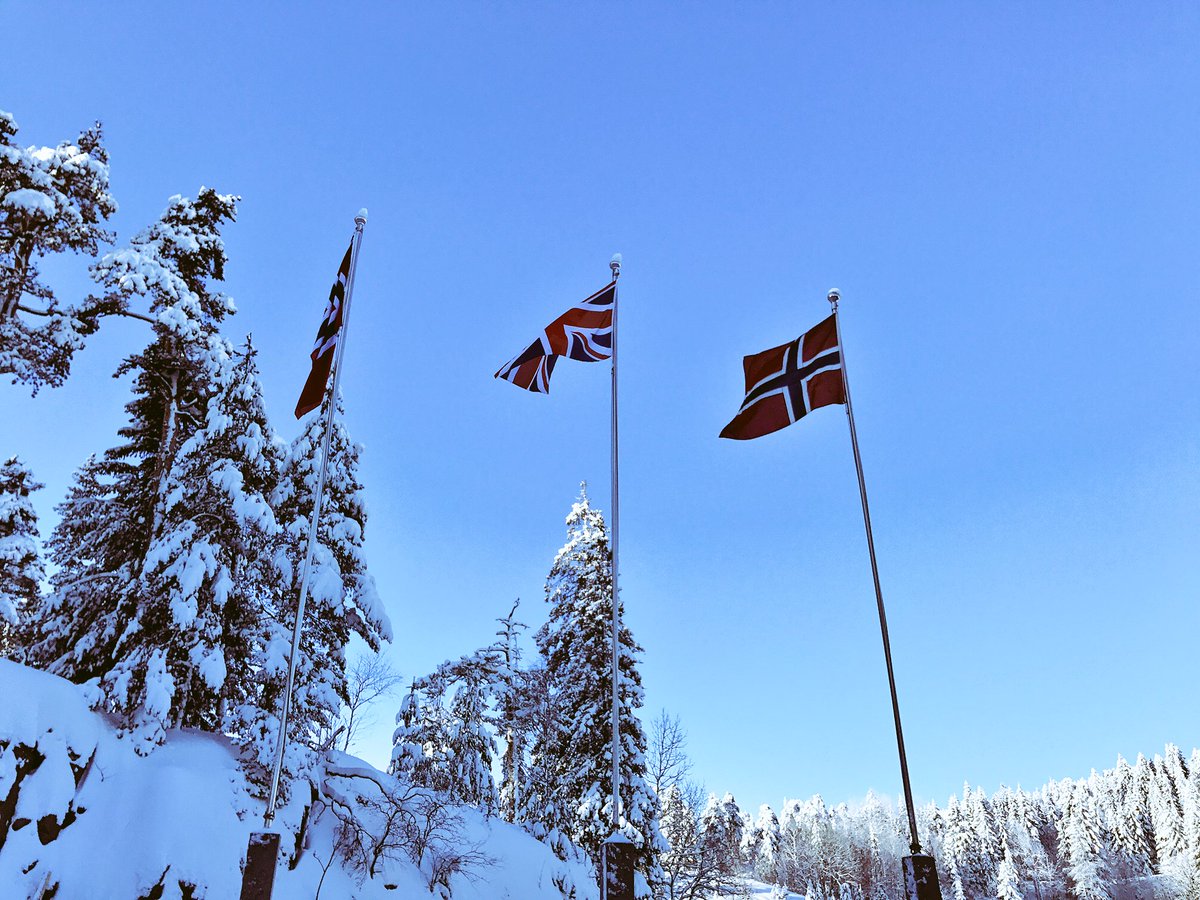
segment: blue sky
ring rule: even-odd
[[[608,508],[608,368],[563,362],[548,397],[529,395],[491,377],[551,319],[605,283],[610,254],[621,251],[622,581],[629,622],[642,645],[648,716],[662,706],[683,718],[699,778],[750,806],[818,792],[834,802],[901,790],[846,418],[836,407],[756,442],[716,439],[741,400],[741,356],[787,341],[827,315],[826,289],[840,287],[845,341],[916,795],[942,801],[966,780],[987,787],[1083,775],[1124,755],[1200,744],[1194,658],[1200,617],[1200,377],[1196,361],[1200,232],[1200,11],[1185,3],[322,4],[91,4],[5,3],[6,31],[29,37],[6,45],[0,106],[15,114],[23,143],[55,144],[99,117],[107,128],[120,243],[158,216],[170,195],[209,185],[245,198],[228,236],[227,290],[241,306],[229,335],[255,334],[274,423],[289,439],[311,339],[358,207],[369,206],[344,381],[350,429],[365,446],[369,555],[398,634],[390,657],[409,675],[485,643],[516,596],[534,628],[545,618],[542,585],[581,479]],[[46,529],[77,465],[114,442],[129,388],[110,373],[147,339],[140,322],[108,322],[78,361],[70,384],[32,399],[16,388],[0,389],[6,452],[19,452],[48,486],[39,499]],[[62,297],[87,288],[78,259],[45,266]],[[387,712],[367,756],[386,757]]]

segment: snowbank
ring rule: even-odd
[[[165,745],[147,757],[138,757],[101,716],[89,710],[76,686],[56,677],[0,659],[0,898],[39,896],[44,888],[59,884],[54,900],[137,900],[162,884],[162,900],[222,900],[239,896],[248,834],[261,829],[262,803],[250,795],[231,743],[221,736],[187,730],[171,732]],[[563,900],[562,886],[574,886],[577,900],[595,898],[598,893],[587,866],[563,863],[521,829],[467,808],[447,808],[456,845],[469,855],[464,870],[446,877],[450,888],[430,883],[437,854],[431,850],[418,865],[397,854],[378,867],[375,879],[352,870],[335,850],[339,821],[333,800],[314,805],[305,846],[288,868],[308,792],[297,790],[290,804],[280,810],[276,822],[284,837],[273,900],[324,900],[389,898],[448,897],[462,900]],[[353,757],[339,756],[327,779],[329,795],[360,809],[382,790],[399,791],[405,787]]]

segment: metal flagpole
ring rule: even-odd
[[[611,463],[612,518],[611,538],[612,632],[612,834],[604,843],[600,863],[601,900],[634,900],[634,880],[635,846],[620,831],[621,808],[620,795],[620,693],[619,646],[620,624],[619,599],[619,524],[618,381],[617,359],[618,309],[616,283],[620,276],[621,256],[618,252],[610,260],[613,282],[612,350]]]
[[[910,844],[913,854],[921,854],[900,717],[886,617],[877,565],[865,483],[857,439],[849,386],[844,345],[841,340],[838,313],[839,292],[833,288],[827,295],[833,310],[842,370],[847,412],[860,493],[862,508],[881,630],[892,704],[903,785],[911,838]]]
[[[619,770],[620,763],[619,706],[619,629],[620,625],[618,584],[619,562],[619,496],[618,409],[617,353],[618,343],[618,304],[616,283],[619,279],[622,260],[620,254],[615,254],[609,264],[614,282],[612,328],[611,476],[612,538],[612,773],[612,824],[614,833],[618,830],[620,821]]]
[[[322,443],[319,477],[314,497],[305,556],[301,572],[301,586],[294,627],[284,697],[277,742],[277,749],[266,810],[264,816],[264,824],[269,827],[275,815],[278,791],[287,739],[287,729],[304,613],[309,587],[309,579],[318,531],[319,518],[327,476],[328,459],[348,330],[355,275],[367,214],[363,208],[355,217],[354,246],[342,313],[342,322],[335,352],[332,390]]]

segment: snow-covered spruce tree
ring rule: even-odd
[[[19,649],[23,620],[36,605],[40,595],[44,572],[38,541],[37,517],[29,495],[44,486],[34,481],[31,471],[14,455],[0,464],[0,657],[8,657]]]
[[[598,862],[603,842],[612,834],[611,796],[612,646],[611,640],[612,606],[611,556],[603,514],[591,506],[585,486],[566,520],[568,539],[555,558],[546,584],[549,618],[534,638],[545,664],[553,715],[551,726],[539,735],[522,804],[532,831],[561,853],[567,852],[557,837],[562,835]],[[657,801],[646,782],[645,752],[646,739],[636,713],[644,702],[636,655],[642,651],[624,623],[619,633],[619,731],[621,742],[621,831],[637,847],[637,867],[652,884],[662,879],[657,857],[663,845],[657,822]]]
[[[779,878],[778,867],[781,839],[781,833],[779,819],[768,804],[762,804],[752,828],[743,832],[742,854],[744,863],[755,878],[768,883],[776,883]]]
[[[517,635],[525,626],[514,618],[519,601],[500,622],[495,642],[459,659],[445,661],[431,674],[414,680],[413,688],[397,716],[397,728],[394,734],[392,772],[415,784],[446,792],[452,800],[478,807],[488,814],[503,807],[491,770],[498,737],[506,743],[506,754],[500,761],[501,774],[509,779],[507,795],[510,805],[518,796],[513,774],[522,771],[524,738],[523,684]],[[516,816],[511,805],[507,815]]]
[[[26,384],[35,394],[42,385],[58,386],[67,378],[73,354],[83,346],[85,336],[96,329],[96,311],[59,303],[51,288],[40,279],[38,263],[43,256],[68,250],[94,256],[101,242],[112,241],[112,235],[100,226],[118,207],[109,192],[109,171],[99,122],[81,134],[75,142],[63,142],[55,147],[19,147],[14,139],[19,128],[10,114],[0,110],[0,373],[11,375],[13,382]]]
[[[694,893],[695,879],[700,862],[698,825],[695,813],[679,788],[673,784],[665,787],[660,798],[660,827],[666,848],[660,853],[660,862],[664,875],[659,891],[660,896],[669,900],[684,900]]]
[[[740,868],[740,847],[742,836],[742,819],[740,810],[732,794],[728,793],[719,801],[715,794],[710,794],[699,818],[699,834],[700,848],[708,866],[723,879],[732,880]]]
[[[1108,792],[1112,805],[1114,864],[1120,875],[1126,879],[1150,874],[1151,846],[1147,836],[1152,834],[1148,795],[1143,792],[1135,779],[1134,768],[1119,754],[1116,767],[1112,774],[1112,789]]]
[[[1185,850],[1172,863],[1173,874],[1181,900],[1200,900],[1200,774],[1194,765],[1198,758],[1193,753],[1193,764],[1190,769],[1190,774],[1183,783],[1184,842]]]
[[[492,761],[495,755],[495,742],[486,724],[487,720],[488,691],[485,685],[475,682],[467,682],[458,687],[450,707],[451,725],[448,744],[450,751],[450,794],[454,799],[481,809],[488,814],[494,812],[498,804],[498,795],[492,772]]]
[[[346,699],[346,648],[355,634],[375,651],[392,636],[391,625],[367,568],[363,545],[367,515],[364,489],[357,472],[362,447],[352,441],[344,424],[340,397],[330,442],[325,492],[321,507],[298,657],[284,764],[285,782],[314,775],[326,746],[335,741],[332,728]],[[244,706],[239,713],[239,738],[251,781],[265,786],[274,759],[303,564],[321,462],[322,437],[331,399],[328,392],[321,407],[306,418],[304,430],[289,447],[271,502],[284,544],[274,560],[281,575],[271,596],[256,639],[262,648],[254,667],[260,690],[258,704]]]
[[[443,793],[449,793],[451,781],[451,764],[449,752],[450,726],[447,714],[440,702],[423,701],[416,678],[397,713],[389,773],[410,784]]]
[[[282,451],[267,421],[253,345],[249,341],[234,358],[213,353],[215,394],[208,400],[204,424],[182,444],[168,472],[158,528],[145,557],[136,592],[136,627],[122,642],[120,659],[101,684],[137,741],[147,748],[162,743],[167,728],[192,727],[218,732],[240,731],[240,716],[230,714],[246,705],[257,705],[252,675],[259,651],[257,631],[278,576],[271,559],[280,535],[268,499],[277,483]]]
[[[1080,779],[1069,796],[1060,831],[1060,839],[1066,860],[1073,895],[1081,900],[1107,900],[1110,896],[1106,878],[1104,850],[1101,838],[1101,825],[1096,807],[1096,800],[1086,780]]]
[[[498,791],[501,817],[510,822],[517,822],[521,781],[523,776],[528,737],[528,730],[523,711],[525,703],[527,679],[521,667],[522,655],[518,636],[527,626],[516,619],[516,613],[520,602],[518,598],[507,616],[497,620],[500,626],[497,632],[497,675],[494,689],[497,732],[504,742],[505,750],[501,760],[501,776]]]
[[[84,463],[65,501],[57,507],[61,518],[47,543],[55,569],[51,594],[32,617],[34,634],[27,661],[88,687],[96,704],[126,706],[122,697],[132,685],[109,683],[103,692],[99,685],[124,654],[124,642],[142,627],[138,619],[142,575],[147,551],[158,534],[167,495],[167,482],[177,449],[194,434],[204,420],[207,398],[215,392],[227,346],[217,333],[218,325],[235,310],[231,299],[210,288],[210,281],[221,281],[226,260],[220,227],[235,216],[235,198],[202,187],[195,200],[174,196],[160,220],[135,237],[128,248],[107,254],[92,270],[104,293],[95,302],[122,309],[136,298],[147,304],[154,319],[151,345],[123,362],[117,374],[133,374],[133,398],[126,407],[130,423],[119,431],[123,443]]]
[[[1012,856],[1007,843],[1004,843],[1002,860],[997,870],[997,900],[1024,900],[1020,889],[1020,882]]]
[[[1165,871],[1171,859],[1185,850],[1182,803],[1175,787],[1175,782],[1167,771],[1163,758],[1157,755],[1150,766],[1149,789],[1149,805],[1154,833],[1154,839],[1160,870]]]

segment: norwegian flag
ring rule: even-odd
[[[721,432],[720,437],[741,440],[757,438],[788,426],[816,408],[846,402],[840,349],[835,319],[832,315],[794,341],[744,358],[746,397],[737,415]]]
[[[495,376],[533,392],[548,393],[550,377],[557,359],[563,356],[586,362],[607,360],[612,357],[612,318],[615,299],[615,280],[602,289],[570,309],[551,323],[539,337],[527,349],[496,372]]]
[[[335,355],[338,339],[342,325],[345,295],[350,269],[353,246],[353,239],[339,267],[336,279],[331,289],[324,317],[318,330],[311,355],[312,367],[295,409],[295,417],[299,418],[321,405]]]

